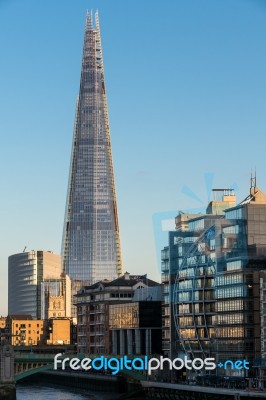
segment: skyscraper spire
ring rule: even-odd
[[[104,278],[111,279],[122,273],[122,269],[119,230],[112,158],[107,103],[105,89],[103,63],[98,12],[95,13],[95,24],[91,12],[87,12],[82,62],[82,66],[79,97],[77,101],[69,180],[62,245],[63,266],[64,272],[68,274],[72,280],[93,283]]]
[[[85,31],[89,30],[93,30],[92,15],[92,10],[87,10],[86,19],[86,26]]]

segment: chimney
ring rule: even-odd
[[[130,273],[129,272],[125,272],[124,277],[125,280],[130,280]]]

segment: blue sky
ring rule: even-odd
[[[86,8],[99,9],[115,171],[124,267],[132,273],[148,273],[149,278],[160,279],[155,248],[161,246],[154,238],[153,218],[175,214],[176,210],[202,207],[209,200],[204,178],[210,183],[212,175],[214,188],[236,185],[239,202],[248,193],[251,169],[256,167],[258,186],[265,191],[266,143],[266,78],[266,2],[262,0],[98,0],[45,0],[0,0],[0,101],[1,119],[0,173],[1,191],[0,202],[1,218],[0,285],[1,299],[0,314],[7,314],[7,259],[9,255],[28,249],[45,249],[60,252],[76,98],[78,94]],[[185,194],[184,186],[188,187],[201,201]]]

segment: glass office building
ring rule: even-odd
[[[88,11],[86,21],[79,97],[77,103],[71,161],[62,247],[63,269],[77,285],[71,285],[77,289],[85,282],[91,284],[102,279],[114,279],[122,272],[119,231],[113,167],[111,151],[110,135],[107,104],[105,87],[103,62],[98,13],[95,14],[95,22]]]
[[[61,257],[48,251],[33,251],[20,253],[9,256],[8,261],[8,314],[25,315],[31,315],[33,319],[40,319],[42,314],[42,310],[46,310],[46,306],[41,295],[41,287],[46,282],[53,279],[60,281],[61,277]]]
[[[217,363],[223,363],[229,359],[234,360],[245,359],[254,364],[256,359],[261,358],[262,342],[262,334],[265,324],[263,318],[264,312],[263,293],[266,271],[266,196],[260,189],[253,185],[247,198],[237,206],[233,204],[234,198],[232,191],[221,191],[223,204],[227,199],[229,204],[220,205],[218,200],[211,202],[205,215],[190,218],[187,222],[187,228],[185,232],[173,232],[174,243],[163,250],[163,256],[167,250],[175,251],[175,258],[169,263],[169,272],[174,271],[170,293],[171,298],[170,318],[173,322],[171,333],[173,342],[172,349],[172,355],[187,356],[192,359],[197,358],[214,357]],[[249,371],[231,370],[230,364],[224,368],[219,369],[219,374],[234,375],[255,374],[255,370]]]

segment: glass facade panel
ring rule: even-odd
[[[174,253],[170,251],[169,266],[169,279],[175,275],[174,283],[170,285],[173,302],[171,318],[173,322],[171,326],[170,345],[172,357],[177,354],[182,356],[186,355],[190,358],[214,356],[217,361],[247,359],[252,363],[256,357],[265,357],[266,339],[261,337],[266,331],[263,327],[266,318],[260,310],[265,309],[265,293],[261,293],[261,285],[265,285],[266,213],[266,194],[262,193],[257,187],[251,187],[249,196],[235,208],[234,196],[230,195],[225,196],[229,206],[223,214],[210,213],[218,210],[220,206],[217,201],[211,202],[207,209],[206,215],[198,217],[192,215],[185,232],[176,232],[176,256],[174,268],[171,257]],[[229,371],[220,370],[218,374],[225,374]]]
[[[232,210],[225,210],[225,218],[230,220],[231,219],[235,219],[235,220],[239,219],[243,219],[243,211],[242,207],[238,207],[240,208],[236,208]]]
[[[83,53],[80,91],[77,105],[68,191],[62,248],[64,271],[73,279],[79,281],[85,281],[91,284],[102,279],[114,279],[121,271],[120,243],[113,169],[111,150],[109,126],[105,88],[100,32],[97,12],[95,16],[96,21],[94,26],[89,12],[87,17]]]
[[[200,219],[199,219],[192,221],[189,222],[189,231],[195,231],[193,232],[199,231],[204,229],[204,219],[202,218]]]
[[[123,304],[111,305],[109,309],[109,325],[110,329],[122,329],[135,328],[139,327],[139,303],[126,303],[128,304]]]

